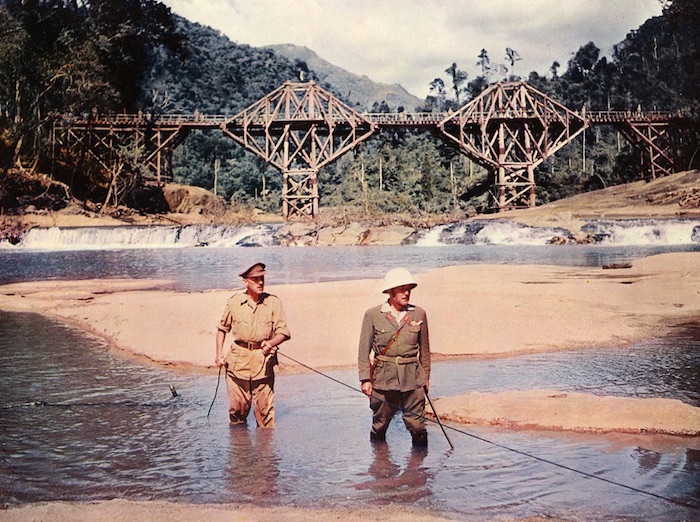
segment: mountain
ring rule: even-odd
[[[310,70],[314,72],[320,82],[329,84],[347,100],[350,104],[363,109],[370,110],[375,103],[385,102],[393,111],[403,106],[407,112],[413,111],[424,102],[407,92],[403,87],[397,84],[391,85],[374,82],[364,75],[360,76],[351,73],[322,59],[312,50],[306,47],[289,44],[266,46],[279,55],[293,62],[297,60],[305,62]]]

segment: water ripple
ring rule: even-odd
[[[684,438],[515,431],[472,426],[462,434],[451,434],[456,449],[450,450],[440,431],[431,425],[429,451],[416,453],[399,418],[392,422],[386,446],[372,447],[368,440],[370,416],[366,398],[315,374],[278,377],[277,426],[273,431],[256,430],[254,426],[232,429],[227,424],[225,398],[219,397],[208,420],[206,414],[216,383],[216,375],[191,374],[140,366],[113,356],[99,341],[34,314],[3,313],[0,325],[0,441],[0,489],[5,503],[63,500],[88,501],[113,498],[194,502],[251,502],[259,505],[342,506],[405,504],[453,516],[518,517],[541,515],[602,520],[626,518],[665,521],[691,519],[697,512],[504,449],[513,448],[586,473],[683,502],[696,502],[700,494],[700,452],[692,441]],[[644,397],[673,397],[699,405],[698,375],[700,348],[697,331],[688,329],[671,338],[642,343],[628,348],[532,355],[508,359],[441,363],[433,367],[433,395],[551,386],[558,389]],[[334,379],[354,384],[355,370],[333,372]],[[180,396],[173,398],[168,385],[175,384]],[[469,433],[500,446],[465,435]]]

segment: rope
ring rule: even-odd
[[[217,380],[217,384],[215,390],[214,396],[210,405],[207,415],[207,419],[209,418],[211,411],[217,396],[220,383],[221,371],[223,367],[223,365],[219,367],[218,376]]]
[[[530,453],[507,446],[473,434],[461,429],[446,425],[429,418],[425,418],[426,421],[432,422],[441,426],[485,443],[535,460],[544,463],[581,475],[587,478],[594,479],[629,490],[634,492],[652,497],[672,503],[681,506],[693,509],[700,509],[700,505],[695,505],[634,487],[571,467]],[[282,352],[277,352],[297,364],[343,386],[359,393],[365,395],[362,390],[348,384],[332,377],[293,358]],[[398,406],[389,404],[391,406],[401,411],[405,411]]]

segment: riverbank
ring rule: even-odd
[[[45,521],[60,522],[150,522],[160,520],[171,522],[189,522],[194,519],[205,520],[211,522],[267,522],[271,520],[289,522],[326,522],[330,520],[341,520],[345,522],[362,522],[371,521],[394,522],[434,522],[449,521],[454,519],[403,506],[382,505],[380,509],[306,509],[290,507],[261,507],[246,505],[199,505],[174,503],[158,501],[140,502],[120,500],[86,503],[73,503],[59,502],[35,504],[23,507],[0,511],[0,521],[7,522]],[[541,516],[515,519],[510,517],[499,517],[497,522],[533,522],[541,520]],[[547,516],[548,522],[565,522],[565,520]],[[476,522],[484,522],[485,518],[479,517],[472,520]],[[460,520],[466,521],[470,520],[460,517]]]

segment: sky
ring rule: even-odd
[[[612,47],[651,17],[661,15],[660,0],[160,0],[176,14],[218,30],[236,43],[257,46],[289,43],[310,48],[325,60],[354,74],[365,75],[375,82],[401,85],[412,94],[422,99],[428,94],[430,82],[439,77],[449,83],[445,71],[453,62],[472,79],[481,73],[476,63],[481,50],[485,48],[492,63],[506,63],[506,47],[515,50],[522,59],[515,64],[514,73],[526,77],[531,70],[547,76],[554,61],[561,63],[560,73],[566,69],[567,62],[580,47],[591,41],[607,56],[611,55]]]

